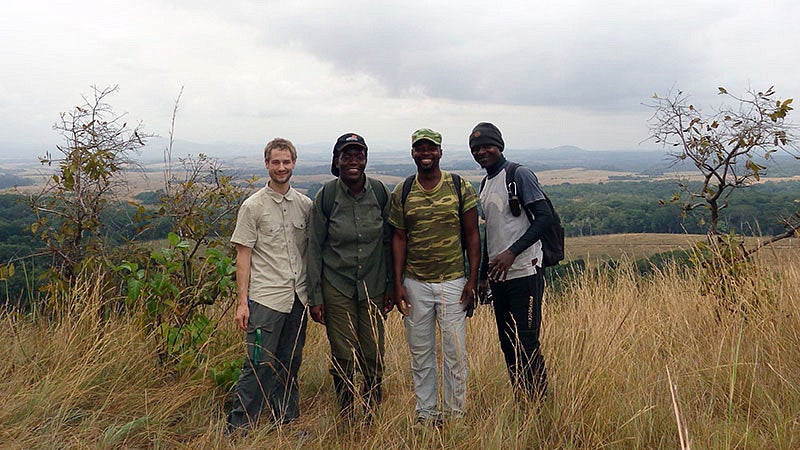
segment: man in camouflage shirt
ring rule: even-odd
[[[439,164],[442,154],[442,136],[431,129],[421,129],[413,133],[411,155],[417,167],[417,173],[407,197],[403,199],[403,183],[398,184],[392,194],[389,222],[395,229],[392,242],[395,286],[395,302],[404,319],[406,334],[412,361],[412,372],[416,397],[416,411],[419,423],[430,422],[437,425],[442,422],[442,410],[456,419],[464,415],[467,368],[466,347],[466,316],[476,300],[480,247],[477,219],[477,196],[472,186],[459,177],[461,200],[451,174],[440,170]],[[437,322],[442,335],[443,381],[443,409],[438,406],[438,369],[436,335]],[[469,273],[465,278],[465,249],[468,257]]]

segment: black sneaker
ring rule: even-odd
[[[439,416],[432,418],[428,418],[418,417],[415,422],[411,429],[419,430],[431,426],[438,429],[442,428],[443,424],[443,419]]]

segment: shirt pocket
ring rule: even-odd
[[[305,249],[307,244],[307,224],[302,221],[293,221],[292,224],[292,228],[294,239],[298,247],[301,251]]]
[[[258,230],[259,236],[268,239],[269,241],[280,238],[282,233],[282,227],[280,221],[276,219],[273,215],[267,213],[260,215],[258,222]]]

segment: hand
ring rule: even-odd
[[[246,331],[249,321],[249,307],[246,301],[244,302],[238,302],[236,311],[235,316],[235,320],[238,325],[241,329]]]
[[[411,305],[407,299],[405,289],[401,286],[395,289],[395,304],[399,312],[404,316],[408,316]]]
[[[488,275],[490,280],[497,282],[502,282],[506,281],[508,271],[517,257],[509,250],[505,250],[498,255],[493,260],[489,262],[489,266]]]
[[[487,298],[488,294],[489,287],[488,280],[479,280],[478,285],[478,299],[485,303],[485,299]]]
[[[383,299],[383,315],[385,319],[390,311],[393,309],[395,304],[394,300],[390,294],[386,294]]]
[[[475,307],[478,304],[477,299],[477,295],[475,283],[467,282],[462,291],[462,294],[459,301],[462,305],[462,310],[465,311]]]
[[[310,306],[310,313],[313,320],[318,323],[325,325],[325,309],[323,304],[319,305]]]

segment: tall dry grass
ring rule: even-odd
[[[718,312],[716,301],[702,296],[699,274],[673,269],[642,279],[626,268],[610,273],[588,272],[578,277],[562,296],[546,296],[542,340],[553,393],[542,407],[515,404],[501,356],[491,309],[481,307],[468,324],[469,374],[467,417],[441,428],[414,429],[414,398],[401,318],[392,312],[387,324],[385,400],[372,426],[342,427],[338,422],[328,367],[328,346],[321,326],[311,323],[301,373],[302,419],[278,430],[264,425],[246,437],[232,440],[222,435],[228,395],[200,376],[177,376],[159,367],[153,343],[128,316],[99,320],[102,288],[89,281],[77,286],[70,296],[75,309],[57,321],[35,320],[6,312],[0,321],[0,448],[450,448],[582,448],[679,448],[678,424],[667,375],[669,369],[691,448],[800,448],[800,259],[769,267],[763,264],[737,295],[752,305],[758,296],[760,306],[745,317]],[[242,338],[230,319],[217,330],[209,349],[208,366],[236,358],[242,349]]]

